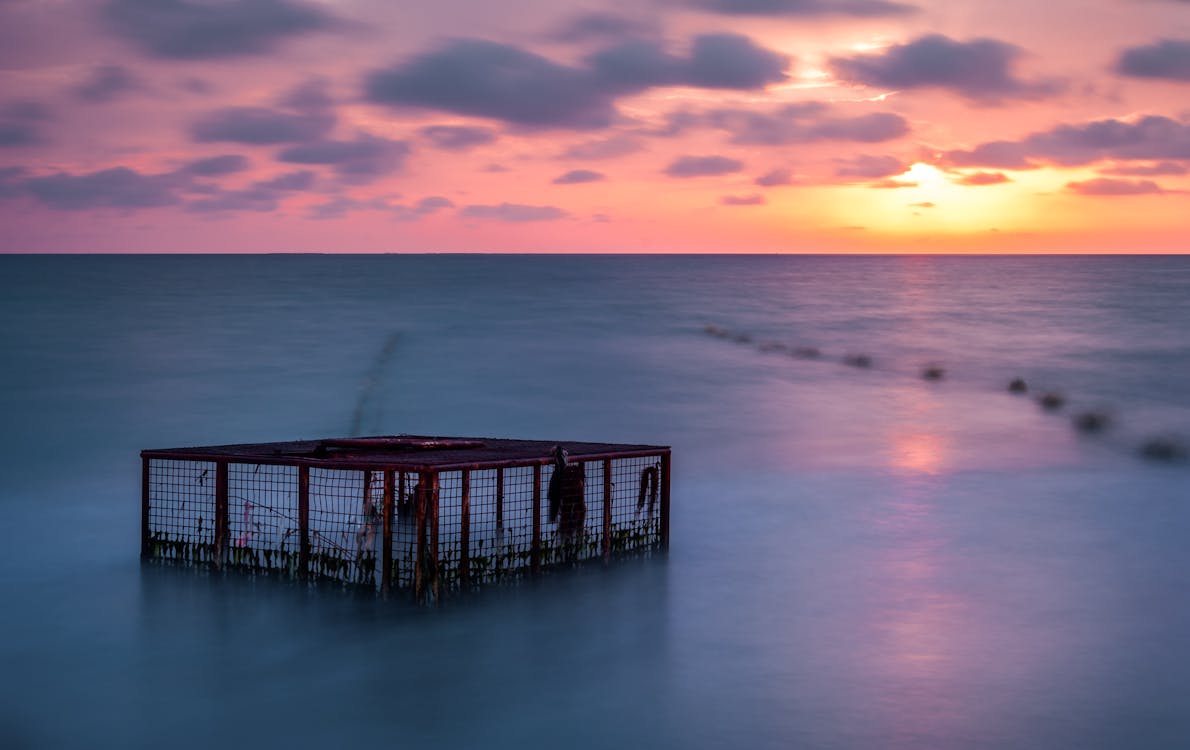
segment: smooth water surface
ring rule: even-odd
[[[1155,435],[1190,435],[1190,257],[556,257],[484,256],[30,257],[0,256],[0,673],[0,745],[6,747],[330,747],[387,744],[404,747],[945,748],[1172,748],[1190,743],[1190,466],[1142,461],[1137,447]],[[138,560],[140,448],[346,435],[357,419],[364,434],[410,433],[662,443],[674,446],[672,549],[667,558],[560,576],[427,612],[332,591],[142,566]],[[1014,376],[1069,399],[1056,415],[1004,389]],[[1091,437],[1072,430],[1070,415],[1089,408],[1111,414],[1112,429]],[[818,360],[761,350],[764,343],[820,348]],[[749,337],[745,343],[706,334],[708,324]],[[939,383],[919,377],[928,362],[947,368]],[[870,355],[869,369],[844,366],[846,355]]]

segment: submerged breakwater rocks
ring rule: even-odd
[[[875,367],[876,360],[871,354],[860,352],[845,353],[836,359],[827,359],[820,347],[807,345],[794,345],[772,340],[762,340],[755,344],[756,350],[768,354],[781,354],[797,359],[831,361],[851,368],[869,370]],[[1162,463],[1190,463],[1190,442],[1172,436],[1156,436],[1142,441],[1136,449],[1136,454],[1147,460]],[[1084,410],[1070,416],[1070,428],[1082,435],[1093,436],[1108,432],[1115,424],[1115,418],[1106,410]],[[1040,409],[1048,413],[1057,414],[1064,411],[1067,404],[1067,395],[1058,389],[1042,390],[1032,399]],[[703,332],[712,337],[740,344],[753,345],[753,335],[713,324],[703,326]],[[947,369],[941,364],[933,362],[921,366],[917,373],[923,381],[937,382],[947,379]],[[1013,377],[1005,386],[1008,393],[1022,397],[1031,392],[1030,386],[1023,377]]]

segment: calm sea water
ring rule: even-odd
[[[0,257],[0,743],[3,747],[328,747],[1019,748],[1170,748],[1190,745],[1190,466],[1142,461],[1136,448],[1153,435],[1190,436],[1190,258],[1124,257],[8,257]],[[418,433],[661,443],[674,446],[673,545],[668,558],[546,580],[427,612],[328,591],[142,566],[138,563],[139,448],[345,435],[358,413],[362,433]],[[1014,376],[1069,398],[1058,415],[1004,390]],[[1109,412],[1113,427],[1098,437],[1073,431],[1069,415],[1088,408]],[[760,349],[762,342],[820,348],[818,361]],[[751,337],[746,344],[706,334],[708,324]],[[919,377],[927,362],[947,368],[939,383]],[[845,355],[870,355],[871,369],[843,366]],[[395,334],[391,360],[380,354]]]

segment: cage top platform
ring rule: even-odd
[[[516,464],[550,463],[554,446],[559,445],[566,449],[570,461],[585,461],[653,455],[671,450],[666,446],[583,442],[558,440],[553,441],[409,435],[363,437],[143,450],[140,454],[143,458],[234,462],[240,463],[321,466],[331,468],[390,468],[408,471],[434,471],[496,467]]]

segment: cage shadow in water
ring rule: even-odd
[[[383,594],[406,590],[416,601],[440,601],[444,596],[494,583],[512,581],[550,569],[665,551],[669,538],[670,448],[661,446],[416,436],[411,435],[149,450],[142,451],[141,559],[373,589]],[[551,480],[555,471],[567,474],[561,499]],[[566,506],[560,515],[549,507],[559,501]]]

